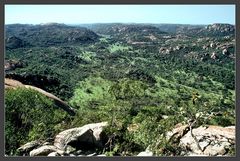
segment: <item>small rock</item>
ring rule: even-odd
[[[217,45],[213,43],[210,43],[210,47],[213,48]]]
[[[43,143],[43,145],[50,145],[52,144],[48,142],[44,142],[46,143]]]
[[[77,155],[71,154],[68,155],[71,157],[75,157]]]
[[[65,153],[69,154],[74,152],[75,150],[76,152],[76,148],[72,148],[74,147],[68,145],[66,148]]]
[[[86,156],[95,156],[97,154],[95,153],[91,153],[93,154],[89,154]]]
[[[162,115],[162,118],[165,119],[169,118],[170,117],[166,115]]]
[[[83,153],[83,151],[81,150],[76,150],[78,151],[74,152],[75,155],[79,155]]]
[[[61,155],[56,152],[50,152],[52,153],[48,154],[48,156],[59,156]]]
[[[153,156],[153,153],[148,151],[143,151],[145,152],[141,152],[136,156]]]
[[[202,48],[205,50],[208,50],[208,48],[205,44]]]
[[[105,154],[101,154],[96,156],[102,157],[106,157],[106,155]]]
[[[223,49],[222,54],[225,55],[229,55],[229,53],[227,49]]]
[[[188,156],[198,156],[196,157],[203,156],[209,156],[205,154],[200,154],[189,152],[191,153],[185,154]]]
[[[217,53],[215,52],[213,52],[211,56],[212,59],[216,59],[217,57]]]

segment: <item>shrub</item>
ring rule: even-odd
[[[30,141],[38,139],[43,140],[50,137],[53,137],[55,133],[60,131],[60,128],[55,128],[53,127],[59,124],[62,124],[62,122],[67,116],[65,112],[57,108],[50,99],[36,91],[29,89],[22,88],[18,88],[14,90],[10,89],[5,90],[5,140],[5,144],[6,154],[15,155],[17,151],[16,150],[20,146]]]

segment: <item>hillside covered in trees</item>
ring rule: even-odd
[[[17,87],[5,84],[5,155],[47,155],[54,151],[54,155],[69,156],[84,156],[88,155],[113,156],[135,156],[143,153],[147,155],[158,156],[222,155],[235,156],[235,137],[233,133],[236,119],[235,106],[235,26],[227,24],[193,25],[163,24],[123,24],[119,23],[70,25],[51,23],[52,24],[31,25],[19,24],[5,25],[5,42],[6,46],[5,57],[5,77],[25,84]],[[61,100],[61,103],[66,104],[75,112],[72,116],[57,104],[55,100]],[[44,147],[49,149],[37,154],[36,149]],[[195,136],[205,130],[210,130],[200,136]],[[27,149],[22,147],[26,143],[31,143]],[[90,136],[94,136],[96,141],[89,141]],[[214,146],[217,141],[221,148]],[[222,139],[220,131],[225,132]],[[187,141],[191,147],[184,146]],[[63,148],[62,142],[66,143],[66,147]],[[71,137],[70,141],[64,137]],[[220,139],[229,140],[224,142]],[[48,97],[50,92],[52,97]],[[95,129],[100,129],[101,133]]]

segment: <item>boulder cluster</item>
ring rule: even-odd
[[[20,155],[25,156],[106,156],[104,155],[95,153],[96,149],[100,149],[104,147],[105,143],[108,141],[106,136],[103,131],[103,128],[107,126],[107,122],[100,122],[102,123],[98,123],[88,124],[81,127],[75,128],[70,129],[63,131],[56,135],[53,142],[48,142],[34,141],[27,143],[19,148],[18,149]]]
[[[108,138],[103,129],[108,126],[108,122],[101,122],[99,123],[88,124],[81,127],[69,129],[61,132],[55,136],[53,142],[46,142],[34,141],[27,143],[19,148],[18,149],[20,155],[25,156],[71,156],[75,157],[86,156],[106,156],[105,154],[101,154],[97,149],[103,149],[108,142]],[[177,124],[172,131],[167,132],[167,140],[177,140],[178,146],[182,148],[181,155],[184,156],[228,156],[232,155],[231,153],[235,146],[235,127],[233,126],[226,127],[214,126],[202,126],[195,128],[191,128],[187,125]],[[154,154],[149,147],[145,151],[141,152],[136,156],[154,156]]]

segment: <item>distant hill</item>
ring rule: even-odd
[[[132,24],[112,23],[108,23],[104,24],[98,23],[100,24],[86,24],[80,25],[86,27],[91,30],[99,34],[108,35],[113,36],[111,37],[116,37],[121,40],[126,40],[132,42],[146,42],[153,41],[157,39],[162,35],[167,33],[162,31],[158,28],[151,25],[145,24]]]
[[[235,33],[235,26],[230,24],[226,24],[216,23],[217,24],[206,25],[208,26],[203,27],[188,29],[179,30],[178,32],[181,33],[185,33],[187,35],[192,36],[190,35],[199,36],[229,36],[233,36]]]
[[[28,46],[52,46],[62,44],[79,44],[92,43],[98,41],[99,36],[95,33],[86,28],[82,27],[78,27],[68,26],[64,24],[50,23],[46,24],[35,25],[19,24],[15,24],[7,25],[5,26],[6,36],[6,47],[11,49],[12,48],[16,48]]]
[[[95,32],[102,34],[110,34],[108,35],[119,33],[139,33],[137,32],[144,33],[148,33],[148,32],[160,34],[166,32],[163,32],[157,28],[153,26],[145,24],[130,24],[114,23],[110,23],[108,24],[98,24],[88,25],[88,28],[94,31]]]
[[[154,26],[158,28],[162,31],[175,34],[181,32],[194,29],[200,29],[205,27],[207,25],[198,25],[182,24],[151,24]]]
[[[168,34],[181,34],[189,36],[224,36],[231,35],[233,36],[235,32],[235,26],[230,24],[217,23],[208,25],[202,25],[180,24],[153,24],[149,23],[143,24],[133,24],[113,23],[99,23],[95,24],[86,24],[76,25],[79,26],[85,27],[95,32],[100,34],[111,35],[115,35],[120,36],[120,38],[130,34],[132,35],[130,37],[134,37],[133,35],[137,35],[148,36],[153,35],[157,37],[159,36],[157,35]]]

